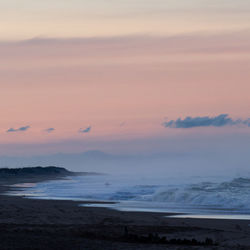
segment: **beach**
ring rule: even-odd
[[[0,0],[0,218],[0,250],[235,250],[250,250],[250,25],[250,0],[188,0],[184,1],[168,0],[53,0]]]
[[[62,200],[49,200],[29,199],[23,197],[4,195],[5,192],[12,188],[7,185],[31,181],[26,178],[15,180],[1,181],[0,196],[0,249],[103,249],[172,249],[250,249],[250,222],[246,220],[214,219],[173,218],[167,217],[173,214],[164,213],[142,212],[125,212],[99,207],[89,207],[79,206],[85,202],[80,201]],[[46,180],[46,177],[40,177],[36,178],[32,177],[32,183]]]

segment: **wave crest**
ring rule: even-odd
[[[180,204],[190,205],[205,206],[210,206],[235,209],[250,208],[250,179],[246,178],[236,178],[229,182],[216,183],[208,182],[204,182],[197,184],[188,185],[184,187],[168,188],[162,188],[155,192],[152,196],[152,201],[162,202],[166,202]]]

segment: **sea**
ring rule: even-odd
[[[89,204],[82,204],[82,206],[105,207],[122,211],[152,212],[171,213],[175,213],[174,217],[197,218],[236,219],[250,219],[250,178],[238,177],[236,178],[212,176],[192,176],[186,179],[171,176],[153,175],[142,176],[133,174],[122,175],[116,174],[89,174],[91,175],[69,177],[63,180],[56,180],[37,183],[22,183],[13,185],[18,188],[8,192],[11,195],[23,196],[27,198],[38,199],[55,199],[85,201],[89,201]],[[102,203],[94,203],[97,201]]]

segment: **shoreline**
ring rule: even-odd
[[[194,211],[193,210],[187,211],[179,211],[174,208],[152,208],[144,207],[139,205],[138,207],[134,206],[130,206],[126,202],[122,201],[98,200],[76,198],[66,197],[50,197],[38,196],[34,195],[18,194],[19,189],[23,191],[27,188],[31,187],[37,183],[61,180],[66,180],[73,176],[77,176],[96,175],[96,173],[73,173],[73,175],[53,178],[40,177],[36,178],[29,179],[25,179],[27,182],[22,181],[17,183],[15,181],[6,185],[7,189],[5,195],[13,196],[17,196],[29,199],[50,200],[63,200],[81,202],[80,206],[87,207],[93,207],[104,208],[118,211],[129,212],[140,212],[159,213],[164,214],[168,217],[176,218],[211,219],[227,219],[250,220],[250,213],[243,213],[239,211],[231,212],[233,211],[224,209],[222,213],[218,209],[218,213],[214,212],[208,213],[210,211],[204,212],[204,210]]]
[[[8,185],[31,182],[35,183],[48,180],[59,179],[65,179],[65,177],[53,178],[17,178],[16,180],[0,182],[0,237],[2,249],[77,249],[157,249],[188,249],[210,249],[250,249],[250,221],[246,220],[214,219],[173,218],[167,216],[176,214],[145,212],[131,212],[119,211],[107,208],[80,206],[80,204],[99,204],[103,202],[64,200],[28,199],[17,196],[10,196],[3,193],[9,190]]]

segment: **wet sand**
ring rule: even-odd
[[[135,249],[203,249],[250,249],[250,221],[246,220],[199,219],[169,218],[166,213],[136,212],[123,212],[104,208],[90,207],[79,207],[84,202],[69,201],[28,199],[21,197],[7,196],[2,194],[10,189],[5,185],[23,182],[31,182],[31,180],[23,179],[24,180],[0,181],[0,222],[0,249],[89,249],[96,250],[100,249],[104,250],[108,249],[112,250]],[[44,181],[44,179],[32,179],[32,182]]]

